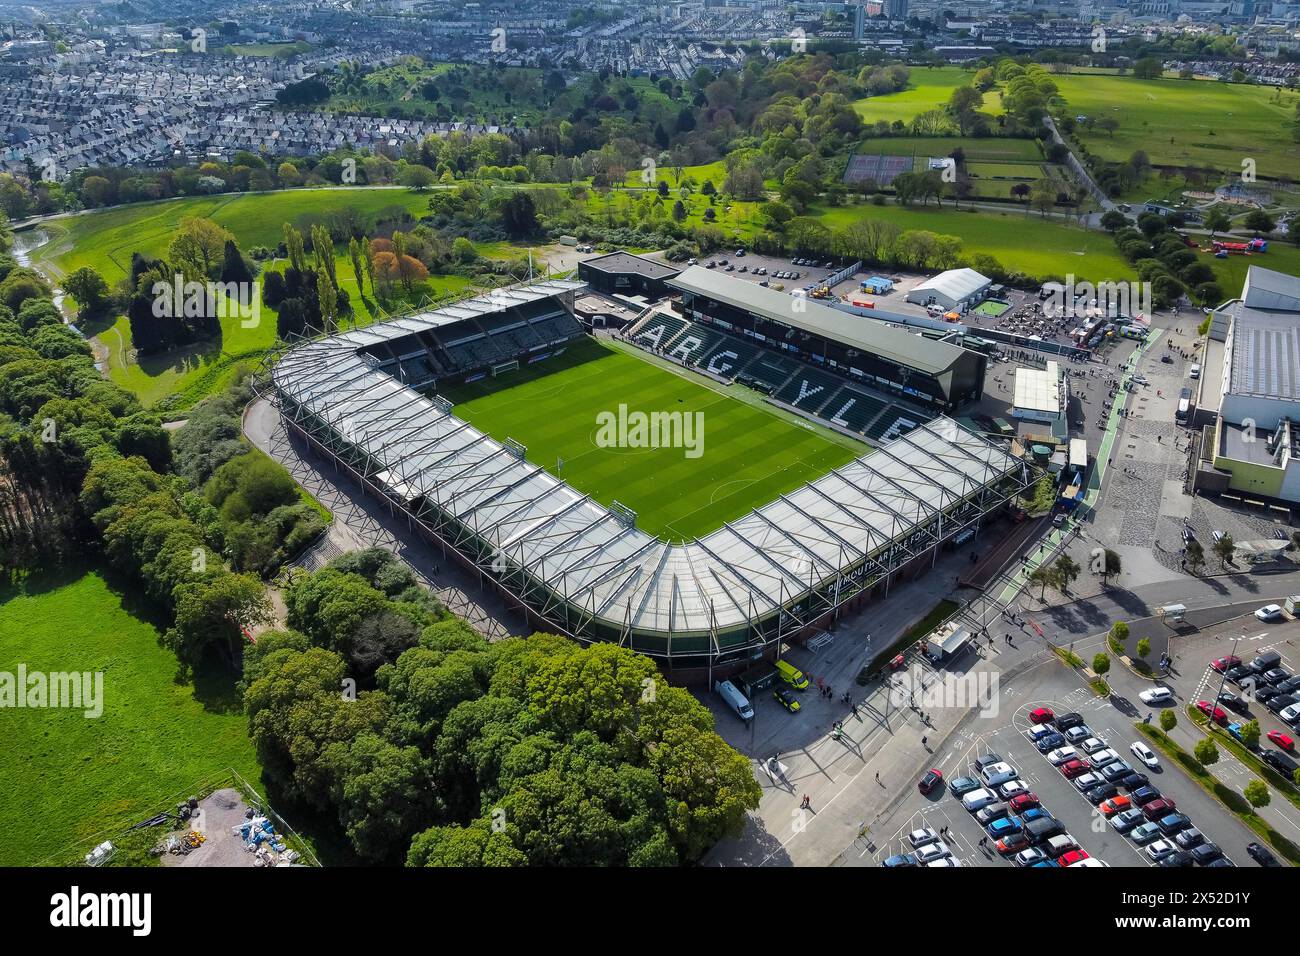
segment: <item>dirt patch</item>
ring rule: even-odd
[[[199,802],[199,813],[191,819],[189,829],[203,834],[206,838],[202,845],[186,855],[164,854],[162,860],[164,866],[179,867],[256,867],[259,862],[257,854],[249,851],[237,829],[247,821],[248,805],[238,790],[226,788],[214,792]],[[282,855],[268,849],[265,859],[269,856],[277,865],[282,861]]]

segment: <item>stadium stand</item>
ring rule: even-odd
[[[804,366],[795,359],[773,352],[762,350],[736,375],[736,379],[742,383],[766,392],[771,393],[775,391]]]
[[[832,374],[813,367],[804,365],[779,389],[772,394],[774,399],[815,414],[835,393],[843,384],[841,379]]]
[[[823,417],[835,424],[852,431],[863,433],[884,412],[891,406],[891,402],[856,388],[846,385],[823,405],[822,412]]]
[[[660,311],[651,314],[635,326],[628,337],[637,344],[652,350],[661,350],[667,348],[670,344],[688,325],[687,320],[672,315],[666,312]]]

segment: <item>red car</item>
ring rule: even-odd
[[[1089,858],[1089,854],[1085,850],[1080,849],[1070,851],[1062,855],[1057,861],[1059,866],[1063,867],[1067,867],[1082,860]]]
[[[1146,804],[1142,808],[1143,813],[1149,821],[1155,821],[1175,812],[1176,808],[1175,800],[1166,796]]]
[[[1092,769],[1089,761],[1075,758],[1067,762],[1060,767],[1061,771],[1067,779],[1073,779]]]
[[[1207,701],[1201,700],[1196,703],[1196,707],[1203,713],[1210,717],[1212,708],[1213,712],[1212,716],[1214,721],[1222,724],[1226,722],[1226,712],[1221,708],[1217,706],[1213,706]]]
[[[1283,750],[1290,751],[1294,749],[1294,742],[1292,738],[1285,734],[1279,731],[1271,731],[1267,733],[1267,739]]]
[[[996,849],[1000,854],[1005,855],[1016,853],[1029,848],[1030,844],[1028,837],[1022,833],[1011,835],[1000,840],[996,844]]]
[[[1040,799],[1032,792],[1025,792],[1015,795],[1009,802],[1010,810],[1014,813],[1018,814],[1035,807],[1040,806]]]
[[[1050,708],[1044,707],[1039,707],[1030,712],[1029,718],[1032,724],[1047,724],[1052,722],[1055,718],[1055,714]]]
[[[932,768],[924,775],[918,783],[918,789],[923,795],[928,795],[943,784],[943,775],[940,770]]]
[[[1217,672],[1223,672],[1228,670],[1241,664],[1241,659],[1233,655],[1229,655],[1212,661],[1210,666]]]

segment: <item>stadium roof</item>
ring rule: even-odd
[[[971,268],[962,268],[942,272],[914,287],[908,294],[909,296],[919,292],[932,292],[939,293],[955,301],[965,300],[987,288],[991,284],[991,280]]]
[[[921,525],[929,524],[974,502],[987,487],[1012,474],[1021,478],[1024,466],[1002,448],[942,417],[696,540],[672,544],[652,536],[457,417],[441,402],[421,395],[380,370],[358,349],[424,322],[439,322],[445,309],[365,329],[353,330],[294,348],[273,368],[272,377],[287,417],[302,412],[366,453],[374,479],[410,505],[423,500],[489,545],[504,562],[584,614],[615,628],[657,633],[707,633],[744,625],[780,609],[804,593],[908,541]],[[511,300],[530,301],[582,287],[575,282],[548,282],[507,293]],[[455,310],[501,308],[495,295],[456,304]]]
[[[1300,400],[1300,279],[1256,266],[1250,266],[1241,298],[1228,309],[1233,315],[1229,377],[1226,390],[1229,394],[1288,400]]]
[[[695,265],[668,282],[669,286],[746,310],[780,323],[831,339],[862,351],[876,354],[901,364],[936,375],[948,371],[963,355],[965,350],[951,344],[926,338],[804,298],[796,298],[788,294]],[[794,309],[796,302],[801,306],[800,312]]]
[[[683,269],[672,264],[622,251],[615,251],[605,255],[581,261],[584,267],[596,269],[603,272],[618,273],[635,273],[654,279],[664,279],[679,274]]]
[[[1058,363],[1050,360],[1045,369],[1022,367],[1017,368],[1015,374],[1015,389],[1014,408],[1024,409],[1054,414],[1060,414],[1060,375]]]

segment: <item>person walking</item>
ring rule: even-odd
[[[810,809],[810,797],[806,794],[804,794],[799,808],[805,810]]]

